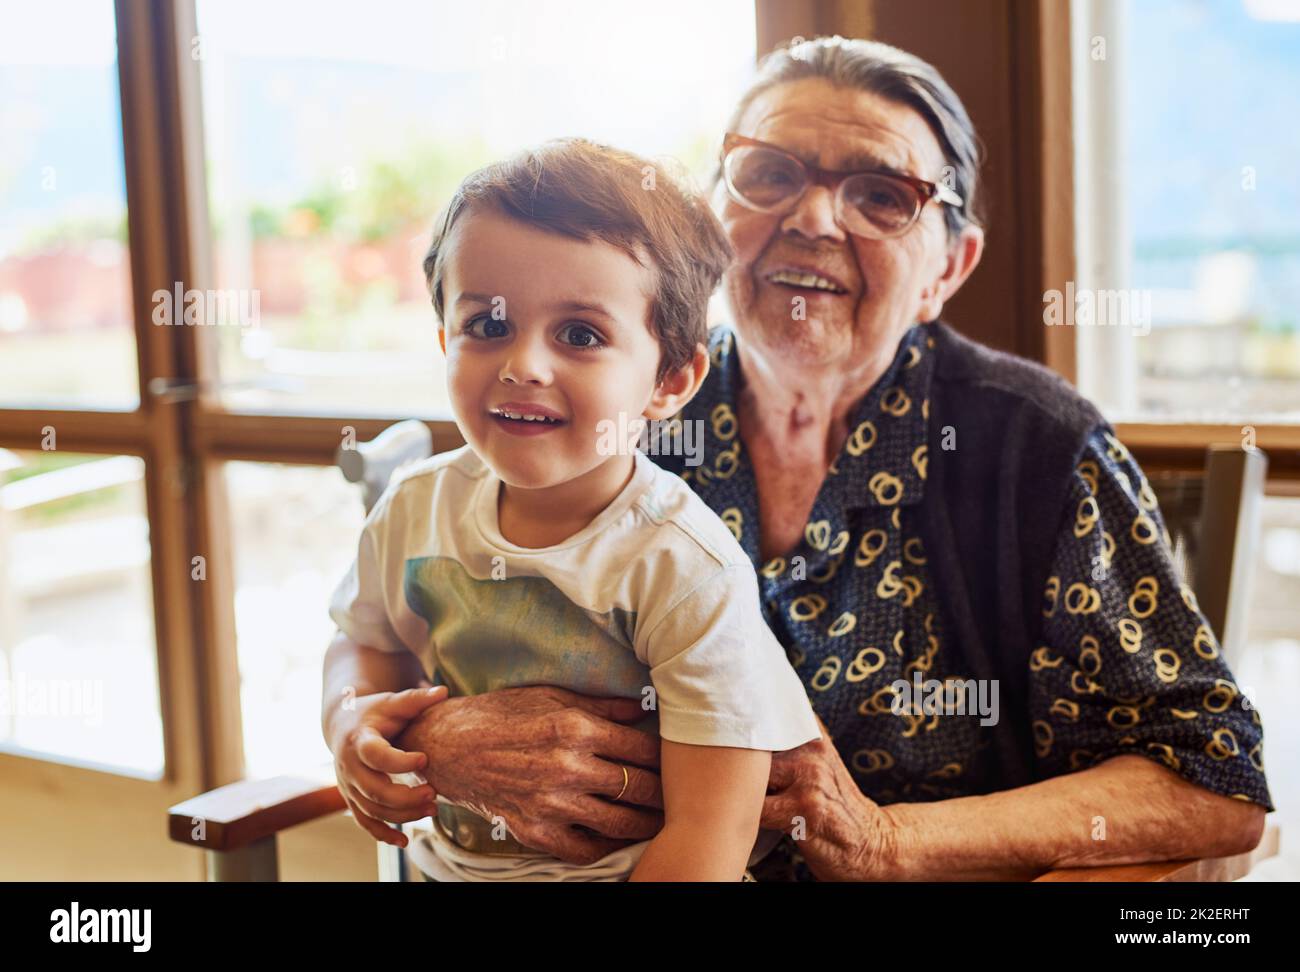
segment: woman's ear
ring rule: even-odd
[[[439,343],[445,357],[446,353],[446,346],[445,339],[446,333],[445,328],[440,322],[437,329]]]
[[[694,397],[709,371],[710,364],[706,346],[698,342],[692,360],[680,368],[666,374],[657,386],[648,405],[643,413],[644,417],[652,420],[672,418]]]
[[[967,224],[960,232],[957,238],[948,246],[938,275],[922,293],[917,315],[917,321],[926,322],[937,319],[941,315],[944,304],[957,292],[979,263],[984,245],[984,233],[981,227]]]

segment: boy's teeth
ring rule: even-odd
[[[526,415],[502,410],[498,410],[497,414],[510,419],[518,420],[542,422],[555,422],[556,420],[548,418],[544,416],[533,414]]]

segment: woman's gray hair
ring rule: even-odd
[[[812,78],[823,78],[839,86],[866,91],[908,106],[918,112],[932,128],[948,164],[939,179],[963,199],[963,207],[942,206],[950,239],[968,224],[984,226],[984,201],[979,189],[979,168],[985,152],[961,101],[932,65],[907,51],[879,42],[835,36],[806,40],[798,38],[766,55],[758,65],[756,76],[738,102],[726,129],[734,132],[748,109],[758,95],[781,84]]]

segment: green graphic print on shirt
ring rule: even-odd
[[[476,579],[458,561],[445,557],[410,558],[405,564],[404,595],[411,609],[429,623],[428,644],[420,659],[433,684],[447,684],[451,697],[474,695],[503,688],[530,685],[552,685],[593,696],[644,698],[644,689],[652,684],[648,667],[639,661],[632,648],[636,614],[616,608],[604,614],[581,608],[566,597],[552,581],[540,576]],[[657,733],[657,715],[653,711],[635,728]]]

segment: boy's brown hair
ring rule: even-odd
[[[697,343],[707,344],[707,303],[734,254],[724,231],[704,199],[663,168],[634,154],[580,138],[556,139],[471,173],[461,184],[439,218],[423,267],[436,313],[443,320],[443,282],[447,240],[455,224],[472,206],[489,206],[523,223],[578,240],[602,240],[628,253],[641,266],[651,266],[657,280],[651,303],[650,329],[661,347],[656,382],[692,361]]]

